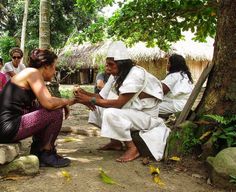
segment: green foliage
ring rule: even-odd
[[[115,0],[62,0],[58,1],[51,1],[51,24],[50,28],[51,34],[51,46],[56,49],[65,45],[65,43],[81,43],[85,41],[89,41],[94,43],[111,37],[115,39],[125,40],[129,46],[139,41],[145,41],[149,47],[157,45],[165,51],[170,47],[171,43],[179,40],[183,38],[180,32],[190,30],[195,33],[195,40],[204,41],[207,36],[214,37],[215,33],[218,7],[217,1],[211,0],[196,0],[192,1],[180,0],[126,0],[119,2],[120,8],[114,13],[112,17],[108,19],[101,16],[100,12],[103,7],[114,4]],[[11,1],[2,0],[0,4],[0,35],[4,32],[8,32],[9,36],[19,40],[21,33],[21,29],[24,7],[24,1],[20,1],[10,0]],[[29,12],[27,26],[26,49],[30,50],[38,46],[39,22],[39,0],[31,0],[29,7]]]
[[[73,89],[65,88],[61,88],[61,86],[59,90],[62,98],[72,98],[73,96]]]
[[[98,72],[100,73],[105,72],[105,65],[104,64],[100,64],[98,67]]]
[[[0,55],[3,59],[5,63],[6,62],[10,60],[11,60],[9,53],[9,51],[12,47],[16,47],[17,46],[16,44],[16,40],[12,37],[7,36],[9,35],[3,35],[5,36],[1,36],[0,41]]]
[[[60,85],[59,90],[62,98],[71,98],[75,95],[73,95],[74,86],[62,85]],[[86,91],[93,93],[94,89],[94,86],[92,85],[80,85],[80,87]]]
[[[192,152],[193,148],[197,145],[201,143],[200,142],[198,138],[196,138],[195,134],[192,133],[194,132],[188,132],[187,134],[186,132],[185,138],[183,140],[183,150],[185,153],[189,153]]]
[[[212,0],[204,0],[206,1],[198,0],[193,1],[179,0],[164,0],[160,1],[152,0],[145,0],[141,1],[135,0],[130,1],[126,1],[122,8],[115,13],[113,17],[110,18],[109,23],[109,34],[114,35],[121,39],[128,39],[128,43],[132,44],[139,41],[147,42],[147,46],[152,46],[157,45],[164,50],[168,49],[170,45],[170,42],[176,42],[182,38],[181,31],[185,31],[190,30],[195,33],[195,40],[204,41],[207,36],[213,37],[215,34],[215,30],[217,6],[212,4]]]
[[[230,175],[230,181],[228,182],[235,184],[236,186],[236,176],[232,175]]]
[[[107,21],[104,17],[99,14],[99,11],[106,6],[109,5],[111,6],[113,4],[114,0],[76,0],[76,5],[83,16],[83,20],[86,21],[79,29],[78,27],[78,33],[74,33],[70,38],[67,43],[77,43],[81,44],[84,42],[89,41],[93,43],[100,42],[98,41],[103,41],[107,36],[106,27],[107,29]]]
[[[82,44],[84,42],[89,41],[92,43],[94,43],[102,41],[107,37],[106,26],[107,28],[107,22],[105,18],[104,17],[100,17],[95,20],[97,21],[93,23],[87,27],[81,30],[77,36],[77,34],[69,39],[68,43],[70,43],[70,42]]]
[[[104,37],[110,37],[123,40],[129,45],[133,44],[140,41],[146,42],[149,47],[157,45],[164,50],[168,50],[172,42],[175,42],[183,38],[181,32],[191,30],[195,35],[194,40],[204,42],[207,36],[214,37],[216,29],[218,6],[217,2],[213,0],[196,0],[192,1],[180,0],[135,0],[124,0],[124,3],[119,2],[120,8],[108,19],[94,20],[94,23],[90,26],[83,30],[81,34],[75,40],[81,42],[89,39],[92,43],[100,40]],[[90,0],[85,4],[89,9],[83,9],[90,13],[94,11],[91,5],[93,3],[99,7],[97,0]],[[84,2],[84,0],[78,2]]]
[[[211,115],[205,115],[203,118],[210,121],[211,125],[213,125],[211,138],[213,143],[216,148],[216,150],[220,150],[225,148],[228,147],[236,146],[236,115],[229,116]]]
[[[200,143],[199,139],[197,138],[195,133],[196,129],[197,128],[194,128],[191,124],[187,124],[183,126],[182,125],[181,138],[182,142],[182,146],[183,152],[187,154],[188,153],[190,153],[195,146]]]
[[[96,54],[98,55],[94,56],[95,64],[96,67],[98,67],[98,72],[105,72],[105,62],[106,56],[102,54],[100,55],[101,54]]]
[[[51,1],[50,24],[50,31],[51,45],[54,49],[63,47],[67,41],[69,37],[73,36],[73,34],[78,34],[78,32],[87,27],[93,22],[94,22],[94,18],[97,18],[97,12],[94,12],[88,15],[85,9],[89,1],[82,1],[70,0],[60,0],[58,1]],[[24,1],[9,0],[11,1],[2,0],[0,4],[0,35],[2,35],[2,32],[8,32],[9,37],[13,37],[16,39],[20,40],[22,23],[24,8]],[[29,8],[27,26],[27,30],[26,43],[25,45],[27,50],[31,50],[36,47],[38,47],[39,23],[39,10],[40,0],[31,0],[29,4]],[[103,6],[103,2],[112,2],[108,0],[106,1],[98,1],[99,7],[104,7]],[[97,6],[93,6],[94,11],[98,8]],[[75,6],[76,3],[79,7]],[[83,3],[83,7],[81,6]]]
[[[182,123],[179,128],[174,129],[170,134],[168,144],[168,151],[169,155],[184,155],[192,152],[195,147],[199,144],[200,144],[200,140],[198,139],[196,135],[197,127],[196,125],[189,121],[185,121],[187,122]]]

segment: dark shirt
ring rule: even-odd
[[[9,80],[3,89],[0,93],[0,143],[6,142],[10,142],[15,136],[18,131],[20,124],[22,115],[24,114],[24,110],[27,109],[31,108],[32,104],[36,97],[32,91],[21,87],[13,83]]]
[[[98,73],[96,77],[95,84],[96,82],[96,85],[98,80],[102,80],[104,83],[105,84],[107,82],[110,75],[107,75],[109,74],[102,72],[104,73]],[[99,93],[100,91],[100,89],[95,85],[94,89],[94,93]]]

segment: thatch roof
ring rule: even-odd
[[[177,42],[172,45],[172,52],[174,52],[180,54],[186,58],[190,58],[196,60],[201,60],[199,61],[206,60],[211,61],[213,56],[214,46],[213,48],[214,40],[214,39],[208,37],[206,40],[207,41],[206,43],[202,43],[194,41],[191,39],[195,36],[190,32],[184,32],[183,35],[185,36],[185,40],[182,40]]]
[[[80,68],[84,68],[93,67],[94,63],[94,54],[95,52],[103,47],[104,43],[101,43],[95,44],[86,43],[82,45],[71,45],[67,46],[63,49],[59,55],[59,68],[69,68],[69,67],[73,69]]]
[[[73,45],[65,47],[59,55],[59,67],[64,68],[80,68],[97,67],[102,64],[104,64],[109,45],[112,41],[108,40],[107,41],[95,44],[86,43],[82,45]],[[208,39],[207,43],[201,43],[195,42],[190,38],[192,38],[189,34],[184,41],[180,41],[173,44],[170,53],[177,53],[182,55],[187,58],[187,57],[196,60],[211,60],[213,53],[213,44],[214,40],[209,38]],[[157,47],[151,48],[147,48],[144,43],[139,42],[132,47],[127,49],[132,60],[138,62],[140,61],[147,62],[151,60],[162,58],[164,57],[166,53]]]

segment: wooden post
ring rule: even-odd
[[[209,64],[209,62],[203,71],[196,84],[187,102],[184,107],[183,111],[180,114],[174,126],[175,127],[176,127],[184,121],[185,121],[195,101],[198,95],[201,90],[202,86],[207,78],[211,70],[212,69],[214,64]]]

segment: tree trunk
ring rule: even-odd
[[[29,4],[29,0],[25,0],[25,3],[24,12],[22,26],[21,40],[21,44],[20,47],[23,52],[24,53],[25,44],[26,32],[27,27],[28,13]],[[24,54],[24,59],[22,60],[25,61],[25,58],[26,54]]]
[[[220,0],[220,2],[217,25],[217,32],[214,47],[214,53],[213,60],[214,66],[209,76],[207,85],[206,90],[200,103],[197,108],[197,115],[208,114],[216,114],[221,115],[236,114],[236,0]]]
[[[49,49],[50,47],[50,0],[40,0],[40,11],[39,28],[39,48]]]

